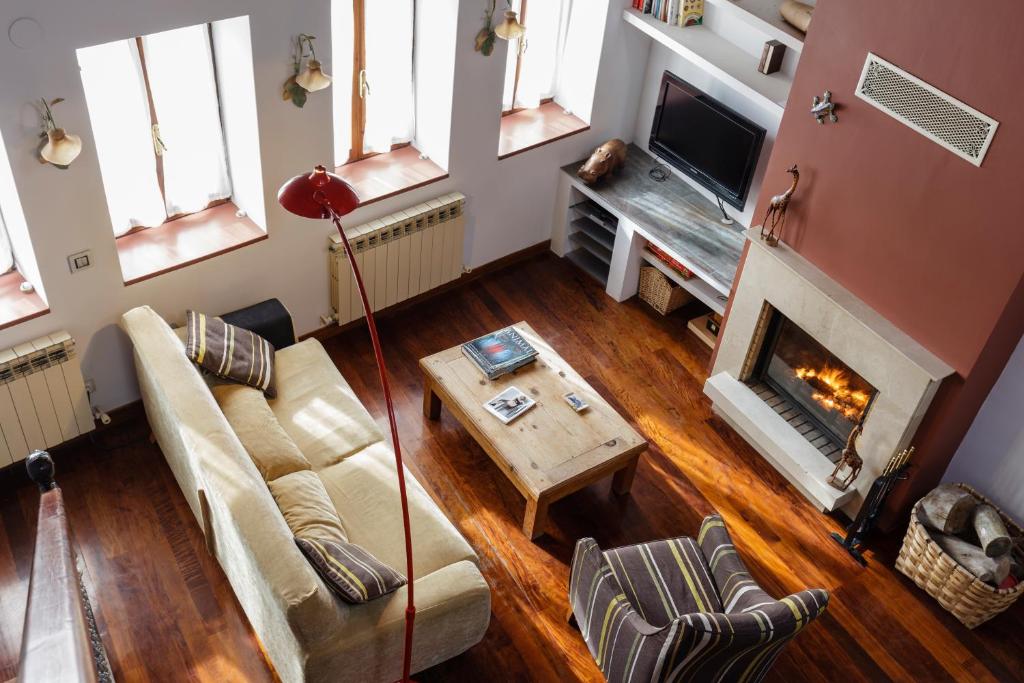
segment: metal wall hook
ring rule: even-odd
[[[826,116],[832,123],[838,122],[838,117],[835,112],[836,106],[832,101],[832,94],[830,90],[825,90],[822,97],[814,96],[812,100],[812,104],[811,113],[819,124],[824,124]]]

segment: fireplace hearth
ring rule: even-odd
[[[779,311],[772,311],[756,363],[747,382],[757,395],[761,398],[832,462],[836,462],[853,428],[863,421],[877,390],[865,379],[824,346]]]
[[[714,411],[823,512],[840,509],[855,517],[871,484],[894,454],[912,445],[917,427],[942,381],[954,370],[782,242],[775,249],[764,245],[756,228],[746,233],[750,245],[719,341],[712,373],[704,386]],[[860,423],[862,431],[856,445],[863,462],[863,471],[850,487],[841,491],[826,483],[853,428]]]

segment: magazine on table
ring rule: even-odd
[[[514,327],[510,326],[482,336],[462,345],[462,352],[475,363],[490,381],[525,365],[536,359],[538,353]]]
[[[527,411],[535,405],[535,401],[517,388],[513,386],[506,389],[484,404],[485,409],[496,417],[504,424],[508,424]]]

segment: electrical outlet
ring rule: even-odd
[[[91,250],[80,251],[67,257],[70,272],[74,273],[92,266],[92,257]]]

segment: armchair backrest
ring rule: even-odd
[[[784,645],[826,609],[829,594],[823,590],[806,590],[775,601],[752,580],[738,556],[719,515],[705,519],[698,541],[707,559],[722,598],[725,612],[684,614],[661,628],[648,624],[631,605],[595,540],[587,538],[577,542],[570,577],[570,600],[581,631],[596,662],[608,682],[671,681],[760,681],[770,668]]]

